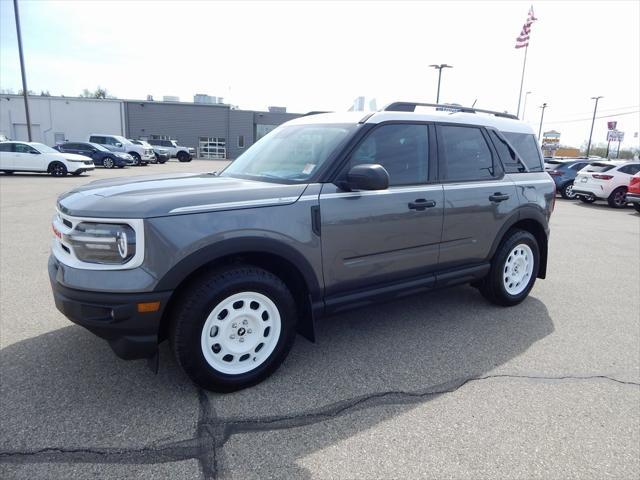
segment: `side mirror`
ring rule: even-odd
[[[117,142],[116,141],[115,146],[119,148],[123,146],[123,144],[119,142]]]
[[[355,190],[384,190],[388,188],[389,184],[389,174],[383,166],[378,164],[363,164],[354,166],[350,169],[347,175],[347,183],[349,188]]]
[[[39,154],[41,153],[35,150],[30,150],[29,153],[34,154]]]

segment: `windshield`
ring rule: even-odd
[[[39,143],[31,143],[31,146],[35,148],[37,150],[42,153],[56,153],[56,154],[60,153],[60,152],[46,145]]]
[[[89,145],[97,150],[109,152],[110,150],[99,144],[95,143],[90,143]]]
[[[309,124],[284,126],[277,128],[262,138],[224,170],[221,176],[237,176],[245,178],[269,179],[282,180],[288,182],[303,182],[315,174],[340,143],[355,129],[357,125],[329,124]]]

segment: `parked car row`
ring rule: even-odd
[[[65,142],[52,147],[36,142],[6,141],[0,142],[0,171],[9,174],[16,172],[34,172],[49,173],[55,176],[63,176],[69,173],[76,175],[92,170],[98,165],[107,168],[123,168],[127,166],[155,163],[163,164],[171,158],[176,158],[181,162],[190,162],[195,154],[195,150],[189,147],[179,146],[175,140],[152,140],[153,145],[146,141],[129,139],[119,135],[101,134],[91,134],[86,142]]]
[[[545,159],[545,169],[553,179],[556,185],[557,192],[565,199],[578,199],[585,203],[592,203],[598,200],[605,200],[612,208],[622,208],[632,202],[636,210],[640,211],[640,192],[636,192],[636,188],[640,188],[638,177],[640,173],[640,161],[613,161],[607,160],[595,161],[585,158],[577,158],[575,159]]]

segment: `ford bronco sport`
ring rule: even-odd
[[[230,391],[253,385],[270,375],[286,357],[297,332],[313,341],[315,320],[323,315],[374,302],[456,284],[471,283],[492,303],[509,307],[523,301],[538,278],[546,278],[548,223],[554,204],[555,183],[543,169],[542,156],[532,129],[512,115],[462,107],[443,109],[436,105],[397,102],[376,113],[314,114],[289,121],[260,140],[220,173],[170,174],[96,181],[60,196],[53,222],[53,246],[48,268],[57,308],[73,321],[107,340],[117,355],[125,359],[151,358],[156,370],[158,342],[168,339],[182,368],[196,384],[213,391]]]

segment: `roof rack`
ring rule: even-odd
[[[330,111],[310,111],[306,113],[302,116],[318,115],[319,114],[334,113]]]
[[[413,102],[394,102],[387,105],[381,110],[385,111],[414,112],[416,107],[420,106],[425,107],[430,107],[442,109],[446,111],[472,113],[485,113],[495,115],[495,116],[518,120],[517,116],[512,114],[494,111],[461,106],[453,104],[437,104]]]

